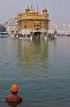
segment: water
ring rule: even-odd
[[[19,40],[15,40],[10,38],[0,38],[0,107],[9,107],[4,101],[4,97],[10,93],[9,90],[10,84],[16,82],[20,85],[20,89],[21,89],[19,93],[23,98],[24,100],[22,104],[18,105],[18,107],[67,107],[65,106],[69,107],[70,105],[70,38],[64,37],[58,37],[58,39],[54,40],[50,40],[46,42],[41,41],[40,43],[36,42]]]

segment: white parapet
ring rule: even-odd
[[[19,32],[24,35],[25,34],[26,35],[30,34],[31,30],[29,29],[23,29]]]
[[[36,32],[47,33],[47,30],[45,29],[41,29],[37,30],[33,29],[23,29],[19,32],[22,34],[30,34],[31,32],[35,33]]]

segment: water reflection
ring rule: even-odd
[[[9,106],[7,107],[17,107],[19,105],[15,103],[11,103],[7,105]]]
[[[24,98],[24,102],[20,105],[16,106],[19,107],[43,107],[41,106],[48,107],[69,107],[70,105],[70,38],[64,37],[62,38],[57,38],[57,40],[48,40],[48,44],[42,41],[41,42],[21,41],[23,40],[16,41],[18,40],[11,39],[7,43],[7,40],[1,40],[0,43],[0,65],[1,69],[0,70],[0,85],[1,83],[3,87],[4,85],[3,89],[0,94],[0,101],[2,101],[2,100],[8,91],[8,85],[15,80],[16,81],[19,83],[20,83],[22,91],[20,94]],[[1,105],[4,107],[9,107],[5,105],[6,106]],[[31,69],[27,69],[30,67],[31,67]],[[8,45],[6,44],[8,43]],[[6,67],[5,65],[6,63]],[[26,66],[27,68],[25,68]]]
[[[38,63],[43,64],[46,60],[47,56],[47,52],[48,46],[47,42],[41,41],[42,42],[38,41],[24,41],[18,40],[17,47],[17,56],[22,63],[23,61],[23,65],[24,64],[27,66],[32,66],[33,64]]]

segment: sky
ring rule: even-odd
[[[16,16],[17,13],[22,12],[23,12],[25,8],[31,4],[34,6],[35,9],[38,5],[39,10],[44,9],[42,8],[47,8],[49,16],[50,21],[53,22],[60,24],[62,23],[63,24],[70,24],[70,0],[0,0],[0,21],[5,21],[11,17],[14,16]]]

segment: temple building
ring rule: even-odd
[[[17,33],[22,34],[22,35],[29,34],[27,35],[34,33],[32,34],[43,33],[47,33],[48,29],[49,18],[47,17],[49,16],[47,10],[47,9],[42,10],[42,12],[39,12],[37,9],[37,11],[32,8],[32,5],[31,8],[29,8],[25,9],[25,11],[16,15],[18,16],[16,17],[17,21],[17,28],[16,29]]]

